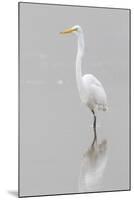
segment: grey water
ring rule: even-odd
[[[99,144],[95,143],[95,144],[90,146],[90,147],[85,153],[83,156],[81,163],[80,173],[79,182],[79,192],[86,192],[101,191],[105,190],[104,183],[105,178],[107,178],[103,175],[105,175],[105,169],[107,165],[108,154],[107,151],[107,142],[108,141],[104,140]]]
[[[124,190],[129,189],[129,10],[94,8],[75,7],[67,6],[55,6],[25,3],[20,3],[20,195],[24,196],[72,193],[76,193],[86,191],[92,192],[101,191]],[[98,145],[95,150],[89,149],[93,139],[93,132],[92,127],[93,117],[89,110],[81,103],[76,85],[75,74],[75,60],[77,47],[74,35],[66,37],[60,37],[59,32],[78,23],[84,30],[86,48],[82,68],[83,73],[90,73],[96,76],[102,83],[107,93],[109,110],[106,112],[97,112],[97,127]],[[95,174],[96,179],[92,179]]]

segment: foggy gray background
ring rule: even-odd
[[[65,36],[60,36],[59,32],[74,25],[79,24],[83,28],[86,46],[82,69],[83,73],[91,73],[97,77],[102,83],[107,94],[108,99],[109,111],[98,113],[97,118],[97,131],[99,143],[105,138],[108,143],[108,161],[101,184],[93,191],[122,190],[129,188],[129,10],[94,8],[74,7],[66,6],[52,6],[48,5],[20,3],[20,193],[22,196],[29,195],[56,194],[65,193],[75,193],[79,192],[78,188],[81,160],[85,151],[87,150],[91,143],[93,138],[93,134],[91,126],[92,122],[92,115],[85,106],[81,104],[76,85],[75,74],[75,62],[77,47],[75,35]]]

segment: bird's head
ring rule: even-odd
[[[75,35],[79,35],[82,31],[82,28],[78,25],[76,25],[70,28],[65,29],[63,32],[60,32],[61,35],[66,35],[74,33]]]

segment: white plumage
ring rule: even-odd
[[[87,74],[82,77],[82,80],[84,87],[83,86],[85,98],[85,102],[82,103],[85,103],[91,110],[95,110],[96,109],[105,111],[107,108],[107,99],[106,94],[102,85],[100,81],[98,81],[96,77],[90,74]],[[81,101],[83,101],[84,100],[82,96]]]
[[[71,28],[67,29],[63,32],[61,32],[61,34],[65,34],[74,33],[77,37],[78,44],[76,60],[76,78],[77,86],[79,93],[81,101],[90,109],[94,116],[94,121],[93,125],[94,129],[94,139],[92,145],[93,146],[95,145],[93,144],[97,141],[96,128],[96,113],[95,115],[96,110],[101,110],[106,111],[107,109],[107,98],[106,93],[101,83],[96,77],[91,74],[88,74],[82,75],[82,71],[81,68],[82,64],[82,60],[84,53],[84,46],[85,48],[84,40],[84,36],[82,28],[78,25],[76,25]]]

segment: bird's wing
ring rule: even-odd
[[[104,109],[107,107],[107,98],[106,93],[103,87],[103,86],[99,80],[94,76],[90,74],[87,74],[83,76],[83,79],[85,87],[87,91],[90,104],[94,104],[100,108],[101,110],[101,106],[103,110]]]
[[[83,77],[84,81],[88,82],[90,85],[93,84],[97,86],[103,87],[101,83],[96,77],[91,74],[85,74]]]

